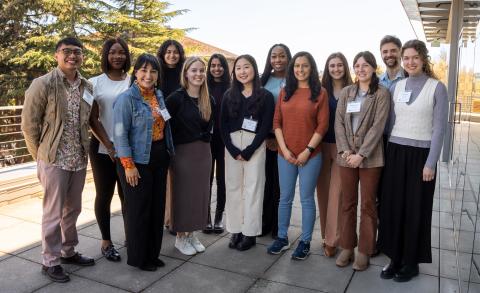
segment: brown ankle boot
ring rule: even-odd
[[[363,253],[359,252],[358,252],[355,257],[355,260],[352,266],[353,269],[357,271],[363,271],[367,269],[369,265],[369,256]]]
[[[343,249],[339,255],[336,260],[336,265],[340,267],[344,267],[347,266],[354,257],[354,251],[352,250],[347,249]]]

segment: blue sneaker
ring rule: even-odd
[[[310,243],[308,242],[300,241],[297,247],[291,257],[292,259],[297,260],[303,260],[307,258],[309,254],[310,250]]]
[[[267,252],[270,254],[278,255],[279,254],[283,251],[289,249],[290,245],[288,238],[278,238],[267,248]]]

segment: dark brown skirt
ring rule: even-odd
[[[172,161],[172,177],[173,181],[172,200],[172,229],[176,232],[190,232],[204,229],[207,223],[210,188],[210,175],[212,162],[210,144],[202,141],[196,141],[191,143],[176,145],[175,150],[175,155]]]

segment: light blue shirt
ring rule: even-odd
[[[280,78],[272,76],[270,76],[267,82],[264,87],[266,89],[270,92],[271,92],[274,98],[275,104],[277,103],[278,98],[280,91],[285,85],[285,78]]]
[[[393,80],[390,80],[387,72],[384,72],[379,78],[379,82],[380,84],[388,89],[390,89],[392,85],[399,81],[400,80],[405,78],[404,72],[403,68],[401,68],[396,75]]]

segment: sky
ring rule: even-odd
[[[236,54],[250,54],[256,59],[261,73],[263,69],[269,48],[276,43],[285,43],[294,55],[297,51],[308,51],[315,57],[319,70],[323,70],[325,61],[329,54],[340,51],[346,55],[351,69],[354,56],[359,52],[367,50],[373,52],[377,59],[377,64],[385,67],[380,57],[379,44],[382,37],[388,34],[395,35],[403,42],[417,38],[400,1],[399,0],[237,0],[170,0],[170,10],[189,9],[187,13],[173,18],[168,24],[173,28],[196,28],[186,34],[190,37]]]

